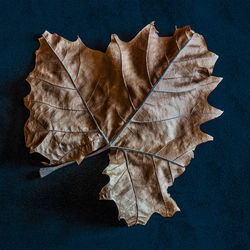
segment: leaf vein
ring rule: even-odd
[[[43,101],[28,100],[28,102],[41,104],[44,105],[54,108],[64,110],[70,111],[74,111],[81,112],[87,110],[85,109],[80,110],[76,109],[73,109],[65,108],[49,104],[50,103],[41,102]]]
[[[109,144],[109,142],[103,131],[102,131],[92,113],[84,100],[79,91],[77,87],[66,67],[50,44],[47,40],[43,34],[43,36],[44,38],[47,43],[52,51],[57,57],[59,61],[62,65],[67,73],[72,83],[81,99],[83,103],[88,111],[96,126],[99,131],[107,143]],[[80,64],[81,62],[81,56],[80,58]]]
[[[138,208],[138,204],[137,197],[135,189],[132,178],[128,165],[129,165],[128,161],[127,152],[125,151],[123,151],[125,157],[127,170],[131,181],[131,185],[133,189],[134,194],[136,203],[136,220],[135,224],[137,224],[138,220],[138,211],[139,213]]]
[[[178,166],[185,168],[186,167],[172,160],[170,160],[164,157],[151,153],[137,150],[123,147],[115,146],[114,146],[110,148],[119,149],[123,151],[123,152],[128,151],[139,153],[146,155],[152,156],[159,159],[167,161]]]
[[[133,103],[131,95],[129,91],[128,86],[126,82],[123,70],[123,65],[122,52],[119,44],[116,39],[115,37],[115,40],[118,46],[120,52],[121,64],[121,70],[123,82],[128,95],[129,100],[131,105],[134,110],[136,110],[136,109]]]

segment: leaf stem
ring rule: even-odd
[[[75,161],[69,161],[71,162],[67,162],[56,166],[48,167],[41,168],[39,171],[40,177],[43,178],[47,176],[57,170],[66,166],[67,166],[71,165],[75,163]],[[93,152],[85,157],[84,160],[88,158],[92,157],[101,153],[109,149],[111,147],[108,145],[105,146]]]

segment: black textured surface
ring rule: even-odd
[[[0,12],[0,25],[1,29],[0,44],[1,51],[0,68],[0,150],[1,156],[0,179],[0,249],[25,249],[163,249],[247,249],[249,245],[247,230],[249,222],[249,179],[249,90],[249,8],[246,1],[221,0],[207,1],[190,1],[186,0],[170,1],[111,1],[34,1],[28,0],[22,1],[1,1]],[[200,145],[195,152],[195,158],[187,168],[186,172],[175,181],[175,185],[169,191],[182,211],[178,213],[172,218],[165,218],[154,214],[147,225],[127,228],[124,222],[117,221],[117,210],[113,201],[98,201],[98,192],[108,181],[108,177],[100,174],[108,163],[108,157],[106,153],[87,160],[79,168],[75,165],[62,169],[43,179],[38,178],[39,163],[42,157],[38,155],[29,155],[24,143],[23,129],[24,123],[28,117],[28,113],[23,104],[23,97],[29,93],[29,86],[25,79],[34,66],[35,59],[34,52],[39,47],[38,39],[45,30],[56,33],[70,40],[75,40],[78,34],[87,46],[104,51],[109,42],[111,33],[117,33],[121,39],[128,41],[143,27],[154,19],[161,36],[174,32],[174,27],[188,25],[197,32],[204,35],[209,49],[220,56],[215,67],[214,75],[225,77],[221,83],[209,97],[209,101],[212,105],[225,111],[222,116],[202,126],[203,131],[213,136],[215,141]]]

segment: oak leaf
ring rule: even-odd
[[[48,158],[50,167],[41,169],[42,176],[72,162],[81,163],[84,158],[109,148],[110,163],[103,173],[110,177],[110,182],[100,191],[100,199],[114,200],[119,210],[119,218],[125,219],[128,225],[140,224],[145,225],[152,214],[156,212],[164,216],[172,216],[179,208],[166,190],[173,184],[175,179],[182,174],[192,158],[194,149],[201,143],[214,139],[200,130],[200,124],[220,116],[223,112],[207,104],[207,97],[222,79],[211,75],[218,56],[208,50],[204,38],[186,26],[175,31],[172,37],[159,37],[153,22],[144,28],[129,42],[121,41],[117,35],[112,35],[110,43],[105,53],[87,48],[79,38],[73,42],[46,31],[39,40],[41,45],[36,54],[36,66],[27,79],[31,87],[31,92],[24,100],[26,106],[30,111],[30,116],[24,127],[26,145],[33,152],[37,152]]]

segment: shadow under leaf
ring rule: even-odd
[[[75,224],[97,226],[101,227],[110,226],[117,227],[127,225],[123,220],[118,222],[118,211],[114,202],[110,201],[99,201],[99,193],[102,187],[107,184],[109,180],[108,176],[103,175],[102,172],[109,162],[107,151],[103,152],[103,153],[87,159],[79,166],[76,164],[63,168],[40,180],[39,186],[36,190],[32,190],[31,195],[28,195],[24,201],[25,207],[33,206],[39,215],[48,216],[50,212],[54,213],[70,223]]]

